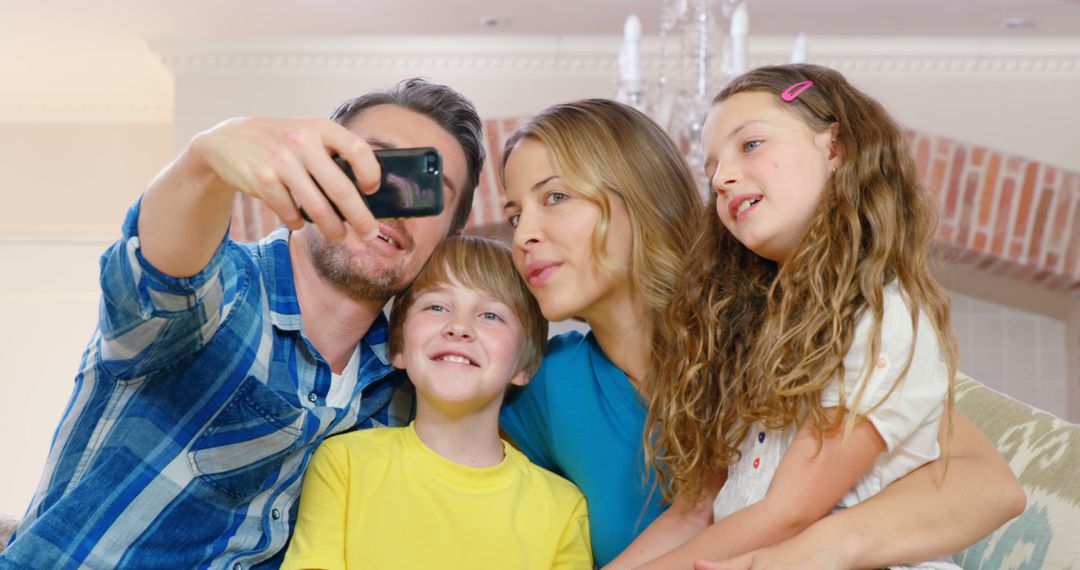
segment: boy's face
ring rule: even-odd
[[[419,293],[404,317],[402,352],[393,356],[394,367],[406,369],[421,398],[451,414],[471,413],[494,407],[499,407],[508,384],[525,385],[529,377],[517,369],[519,357],[524,347],[524,332],[522,324],[511,308],[489,293],[465,287],[455,282]]]

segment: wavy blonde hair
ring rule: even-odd
[[[657,324],[659,356],[645,434],[646,455],[663,480],[661,487],[668,499],[681,492],[691,497],[700,495],[707,474],[726,468],[739,459],[738,447],[755,421],[778,430],[810,420],[822,436],[839,429],[850,430],[858,416],[847,412],[829,420],[821,404],[821,391],[843,372],[843,358],[851,346],[857,321],[866,313],[875,318],[866,363],[875,362],[880,349],[884,286],[895,280],[908,297],[912,321],[917,327],[919,310],[926,312],[939,340],[950,378],[945,417],[950,418],[958,352],[951,326],[949,297],[929,273],[928,257],[936,226],[936,205],[931,195],[920,186],[913,158],[901,129],[878,102],[856,89],[838,72],[820,66],[801,64],[758,68],[735,79],[714,98],[714,105],[745,91],[779,94],[794,84],[812,79],[814,85],[791,102],[776,102],[803,120],[814,133],[821,133],[835,124],[840,163],[823,192],[817,212],[793,255],[781,267],[752,253],[729,233],[715,214],[716,194],[704,221],[705,229],[691,247],[686,274],[670,307]],[[900,377],[905,375],[910,364],[910,353]]]
[[[505,180],[505,167],[517,144],[526,139],[536,140],[549,150],[558,173],[566,184],[600,209],[600,217],[592,233],[591,247],[598,264],[610,277],[618,268],[607,253],[605,245],[610,227],[612,196],[622,200],[629,214],[633,238],[630,273],[631,284],[647,303],[654,321],[667,306],[683,273],[685,254],[697,232],[696,223],[704,206],[693,177],[683,155],[662,129],[646,115],[626,105],[607,99],[588,99],[553,106],[531,117],[518,126],[506,141],[499,171],[501,180]]]

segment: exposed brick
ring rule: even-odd
[[[1076,279],[1080,279],[1080,248],[1080,224],[1074,219],[1072,225],[1071,234],[1066,251],[1064,272]]]
[[[986,251],[988,242],[989,242],[987,235],[984,231],[979,231],[974,234],[974,238],[971,246],[974,251],[982,253]]]
[[[1044,168],[1043,184],[1050,186],[1054,184],[1058,173],[1058,169],[1054,167],[1046,165]]]
[[[1048,220],[1048,214],[1055,197],[1053,190],[1044,188],[1039,194],[1036,208],[1031,237],[1029,241],[1027,256],[1031,263],[1037,266],[1041,264],[1040,256],[1043,248],[1043,240]]]
[[[979,216],[978,218],[980,227],[985,227],[989,225],[994,210],[995,198],[998,193],[998,183],[999,173],[1001,166],[1001,156],[997,153],[990,153],[989,162],[985,172],[985,186],[982,195],[982,202],[979,209]]]
[[[930,187],[933,191],[938,192],[944,199],[944,215],[946,219],[955,220],[958,208],[959,192],[953,188],[949,188],[944,185],[945,174],[946,174],[947,161],[942,159],[934,159],[932,169],[932,177]]]
[[[983,165],[984,161],[987,151],[984,147],[972,147],[972,158],[971,165],[977,167]]]
[[[946,243],[953,243],[954,228],[951,223],[940,223],[939,225],[937,234],[938,238]]]
[[[969,235],[973,228],[974,223],[972,219],[975,213],[974,203],[976,202],[979,188],[977,177],[974,173],[968,176],[962,188],[959,181],[959,177],[963,168],[963,161],[966,154],[959,146],[954,157],[952,181],[950,185],[950,192],[963,192],[960,215],[959,230],[957,238],[958,243],[963,244],[969,243]]]
[[[1013,208],[1014,190],[1015,182],[1010,176],[1002,181],[1002,187],[997,214],[997,220],[993,229],[993,236],[991,248],[991,253],[998,255],[1004,255],[1006,238],[1009,237],[1009,221],[1014,211]]]
[[[1014,239],[1009,246],[1007,257],[1012,261],[1020,261],[1024,251],[1023,243]]]
[[[1019,238],[1024,239],[1029,235],[1030,221],[1034,206],[1035,198],[1035,186],[1038,179],[1038,173],[1039,163],[1029,162],[1024,168],[1019,200],[1016,207],[1017,211],[1016,222],[1013,227],[1013,236]]]
[[[921,175],[921,181],[931,192],[938,193],[940,189],[932,186],[929,175],[931,170],[930,166],[930,142],[926,136],[919,136],[917,142],[915,154],[916,165]]]
[[[1048,269],[1052,271],[1056,271],[1060,269],[1058,265],[1061,260],[1061,258],[1058,254],[1054,253],[1048,253],[1046,257],[1045,265]]]

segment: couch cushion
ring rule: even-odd
[[[1070,423],[990,389],[961,374],[957,379],[956,404],[999,449],[1022,484],[1027,495],[1027,507],[1022,514],[954,558],[964,569],[1011,569],[1080,568],[1080,425]]]

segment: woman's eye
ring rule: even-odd
[[[508,222],[511,228],[517,228],[520,217],[520,214],[513,214],[508,218]]]
[[[752,140],[744,143],[744,151],[748,152],[753,150],[762,144],[763,141],[757,140]]]
[[[549,205],[558,203],[563,201],[569,198],[567,194],[560,192],[549,192],[545,197],[545,204]]]

